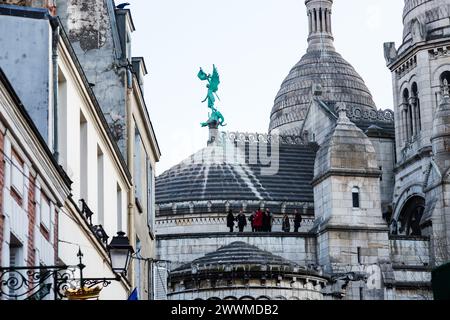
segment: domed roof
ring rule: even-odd
[[[376,175],[380,173],[375,149],[369,138],[363,133],[364,132],[346,117],[346,105],[342,103],[338,105],[339,117],[336,128],[329,138],[320,149],[317,154],[315,165],[315,182],[328,173],[333,171],[338,172],[357,172]]]
[[[331,23],[331,18],[333,1],[311,0],[306,2],[309,24],[308,51],[292,69],[287,77],[283,82],[275,100],[270,119],[269,132],[275,131],[280,134],[299,134],[307,113],[311,98],[313,85],[321,85],[323,92],[323,101],[328,104],[339,102],[345,102],[351,107],[356,107],[362,110],[376,110],[376,106],[370,93],[362,78],[348,62],[336,51],[334,47]]]
[[[314,276],[318,276],[318,272],[312,269],[300,266],[296,263],[244,242],[237,241],[222,247],[216,251],[209,253],[202,257],[180,267],[172,271],[171,274],[191,273],[194,267],[198,268],[197,272],[216,270],[218,269],[227,272],[231,272],[243,266],[249,266],[250,271],[264,271],[268,272],[272,271],[302,274],[309,274]]]
[[[273,149],[271,144],[258,139],[255,135],[239,134],[228,134],[222,133],[223,139],[218,145],[209,146],[196,153],[186,160],[160,175],[156,180],[156,203],[162,208],[167,205],[178,204],[177,213],[183,213],[183,206],[195,201],[197,207],[202,202],[211,202],[211,210],[224,211],[223,204],[227,201],[232,203],[245,201],[258,203],[263,202],[284,202],[313,202],[313,190],[311,185],[316,151],[315,146],[304,142],[300,137],[279,136],[278,150]],[[269,164],[264,164],[260,161],[250,161],[249,156],[249,150],[262,150],[267,147],[267,155],[277,151],[280,158]],[[275,173],[265,174],[265,170],[269,169],[272,165],[279,166]],[[233,154],[241,150],[232,146],[238,145],[242,147],[243,155]],[[224,144],[230,144],[232,148],[224,147]],[[237,157],[246,161],[236,161]]]
[[[328,103],[332,103],[341,101],[353,106],[360,107],[363,109],[376,109],[375,104],[370,93],[363,80],[351,65],[338,53],[334,51],[324,51],[316,50],[307,52],[298,63],[294,66],[289,74],[282,84],[280,89],[276,97],[274,106],[271,113],[271,119],[269,131],[278,129],[280,133],[293,134],[299,131],[304,119],[311,100],[311,92],[313,84],[319,84],[323,87],[324,95],[323,100]]]

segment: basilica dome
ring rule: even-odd
[[[331,11],[332,1],[307,1],[310,30],[308,51],[292,69],[287,77],[283,82],[275,100],[271,114],[269,132],[274,132],[282,134],[299,134],[307,113],[311,97],[313,85],[320,85],[322,89],[324,102],[332,106],[337,102],[344,102],[350,107],[356,107],[362,110],[376,110],[375,104],[369,91],[362,78],[348,62],[335,50],[331,30]],[[310,13],[317,11],[321,12],[319,22],[315,21],[318,14]]]

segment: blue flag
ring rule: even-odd
[[[137,288],[135,288],[129,297],[128,300],[135,300],[133,301],[139,300],[138,297],[138,293]]]

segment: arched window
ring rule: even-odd
[[[353,208],[360,208],[360,189],[358,187],[354,187],[352,190],[352,196],[353,204]]]
[[[425,201],[422,197],[418,196],[414,196],[407,201],[403,206],[399,216],[396,228],[396,230],[398,226],[398,234],[402,235],[411,236],[422,236],[421,222],[425,207]]]
[[[412,119],[410,107],[409,103],[410,93],[409,95],[409,90],[405,88],[403,92],[403,106],[401,111],[402,115],[402,119],[403,123],[402,127],[404,128],[405,139],[406,141],[410,141],[412,137]]]
[[[416,133],[420,132],[421,128],[422,128],[421,119],[420,101],[419,96],[418,87],[416,82],[415,81],[412,85],[411,91],[412,95],[412,102],[415,119]]]
[[[447,86],[450,90],[450,71],[446,71],[442,73],[440,77],[440,84],[442,89],[444,89],[444,84],[446,80]]]

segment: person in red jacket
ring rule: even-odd
[[[256,232],[260,232],[262,231],[263,221],[263,211],[262,213],[261,209],[258,209],[255,216],[254,221],[254,225]]]

